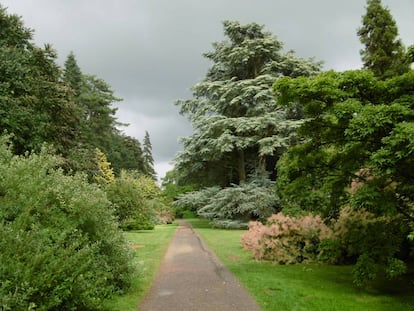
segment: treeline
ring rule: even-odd
[[[138,268],[132,265],[132,252],[121,230],[140,229],[152,229],[155,224],[172,222],[173,214],[161,195],[161,191],[157,185],[150,138],[147,131],[141,146],[140,141],[121,132],[113,103],[120,100],[106,82],[95,76],[82,73],[72,52],[61,69],[56,63],[57,55],[49,45],[39,49],[32,41],[32,31],[25,27],[20,17],[9,15],[0,4],[0,236],[0,310],[102,310],[106,299],[117,293],[126,293]]]
[[[56,64],[57,56],[49,44],[40,49],[32,41],[32,31],[26,28],[18,16],[8,15],[5,9],[0,6],[0,17],[2,24],[0,32],[0,130],[2,134],[6,132],[12,135],[13,150],[15,154],[23,154],[28,151],[39,151],[44,143],[50,144],[66,160],[64,164],[66,170],[86,172],[91,178],[97,169],[96,148],[105,153],[116,175],[120,175],[121,169],[136,170],[155,179],[151,142],[147,132],[144,141],[144,147],[136,138],[125,135],[118,129],[123,126],[116,118],[116,109],[112,105],[121,99],[116,97],[110,86],[104,81],[96,76],[82,73],[78,65],[74,54],[70,52],[62,69]]]
[[[203,55],[213,62],[204,80],[194,86],[192,99],[177,101],[183,115],[187,115],[195,130],[193,135],[183,140],[184,150],[177,155],[175,169],[168,175],[174,182],[167,183],[166,187],[174,188],[178,199],[175,203],[178,208],[196,211],[220,227],[246,227],[251,220],[249,234],[243,238],[244,247],[253,251],[255,258],[271,260],[281,263],[293,263],[313,260],[344,264],[355,264],[354,274],[356,283],[362,285],[384,272],[390,278],[404,273],[411,258],[414,218],[414,134],[414,72],[411,67],[414,60],[414,47],[406,48],[398,37],[398,30],[390,11],[382,5],[380,0],[367,0],[367,9],[357,33],[364,47],[361,53],[363,69],[342,72],[322,71],[321,63],[296,57],[294,52],[282,52],[283,44],[261,26],[255,23],[244,25],[230,21],[223,22],[226,40],[212,44],[214,50]],[[188,191],[189,187],[194,191],[179,195],[181,190]]]

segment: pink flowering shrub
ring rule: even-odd
[[[290,264],[313,261],[317,261],[335,264],[355,264],[353,272],[355,284],[362,286],[375,279],[380,272],[391,278],[403,274],[406,270],[406,264],[397,256],[403,242],[408,233],[405,229],[403,218],[396,216],[378,216],[364,209],[356,209],[346,205],[341,211],[338,219],[332,221],[329,228],[319,216],[310,215],[299,217],[284,216],[281,212],[268,218],[266,224],[257,221],[249,223],[249,231],[242,236],[242,243],[244,248],[252,252],[254,258],[258,260],[267,260],[282,264]]]
[[[316,260],[318,253],[320,241],[331,236],[332,232],[323,222],[320,216],[309,215],[301,217],[292,217],[283,215],[283,213],[279,213],[273,215],[267,219],[266,225],[256,221],[249,223],[249,231],[242,236],[242,243],[245,249],[252,251],[254,258],[260,260],[268,260],[276,262],[280,264],[289,264]]]

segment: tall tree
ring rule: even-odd
[[[119,125],[126,126],[117,121],[116,114],[117,109],[112,106],[113,102],[122,100],[115,96],[110,86],[104,81],[95,76],[91,75],[83,74],[77,63],[75,55],[71,52],[68,56],[65,62],[62,77],[63,81],[69,86],[72,91],[74,99],[81,113],[79,134],[77,138],[77,144],[75,149],[70,153],[69,166],[75,170],[80,170],[88,172],[89,177],[93,176],[95,168],[95,162],[93,161],[95,148],[99,148],[104,152],[112,166],[114,173],[118,176],[122,169],[133,170],[143,173],[144,168],[141,144],[137,139],[122,134],[118,127]]]
[[[25,27],[23,22],[21,18],[14,14],[8,14],[5,8],[0,4],[0,18],[1,22],[0,33],[0,45],[2,48],[9,47],[20,49],[29,49],[33,47],[32,41],[32,30]]]
[[[83,80],[82,91],[80,95],[80,101],[84,111],[83,120],[85,122],[84,139],[93,145],[103,149],[105,152],[108,148],[108,143],[110,140],[111,133],[115,130],[118,123],[115,115],[117,110],[111,105],[117,101],[121,101],[121,99],[116,97],[110,86],[103,80],[93,75],[83,75]]]
[[[48,44],[43,48],[36,47],[32,41],[32,30],[25,28],[22,19],[15,15],[9,15],[0,4],[0,133],[6,131],[12,135],[14,151],[19,154],[40,148],[43,143],[53,144],[56,150],[65,157],[65,168],[77,171],[86,171],[92,181],[95,168],[95,148],[103,150],[118,174],[123,168],[143,171],[142,151],[139,141],[121,134],[117,127],[121,124],[116,119],[116,108],[112,107],[113,102],[120,100],[106,82],[92,75],[86,75],[82,73],[72,52],[67,57],[63,70],[56,64],[57,54]]]
[[[8,15],[0,5],[0,22],[1,26],[0,35],[0,132],[7,131],[13,134],[14,149],[16,153],[23,153],[28,150],[38,149],[44,141],[53,144],[58,151],[64,155],[72,148],[79,125],[79,111],[73,101],[67,89],[60,80],[60,69],[56,63],[56,54],[48,44],[43,48],[36,47],[31,41],[31,31],[25,28],[20,18],[14,15]]]
[[[316,211],[326,216],[337,216],[343,204],[351,204],[379,215],[401,214],[409,220],[414,220],[413,195],[414,176],[412,168],[412,136],[414,117],[414,98],[412,94],[414,87],[414,70],[384,82],[373,76],[372,72],[364,70],[342,72],[326,72],[312,78],[291,79],[285,78],[275,82],[275,91],[280,94],[279,103],[287,105],[298,101],[304,105],[306,121],[299,130],[299,134],[303,136],[302,143],[291,148],[279,163],[280,173],[278,181],[280,194],[286,206],[296,208]],[[349,188],[354,181],[362,182],[364,186],[350,198]]]
[[[288,105],[299,102],[304,105],[304,112],[307,119],[298,131],[303,138],[301,143],[289,149],[278,163],[278,173],[277,188],[283,210],[294,212],[312,211],[331,219],[357,217],[362,225],[359,227],[351,222],[347,226],[355,229],[354,238],[344,237],[343,242],[349,250],[342,252],[349,258],[358,258],[354,271],[355,281],[360,284],[375,277],[382,268],[390,276],[404,273],[405,265],[398,257],[399,252],[407,248],[404,241],[414,226],[414,172],[413,168],[414,138],[414,71],[384,81],[377,78],[369,70],[358,70],[338,73],[332,71],[321,74],[315,77],[294,79],[284,78],[276,82],[275,91],[280,94],[279,103]],[[385,247],[373,247],[372,245],[381,245]],[[392,243],[384,243],[384,238]]]
[[[73,52],[70,52],[64,64],[63,75],[63,81],[72,88],[72,89],[76,98],[81,94],[82,88],[82,73],[79,66],[78,65],[75,56]]]
[[[122,161],[119,157],[119,153],[113,145],[120,141],[119,132],[116,128],[118,124],[115,114],[117,109],[112,106],[113,102],[122,100],[115,96],[113,91],[109,85],[101,79],[93,75],[83,74],[77,63],[75,55],[72,51],[68,56],[65,62],[62,74],[62,79],[69,88],[74,102],[79,111],[79,130],[77,134],[75,148],[71,152],[69,156],[68,165],[72,170],[80,170],[88,172],[89,177],[92,177],[95,166],[93,159],[95,148],[99,148],[107,155],[110,162],[117,161],[114,166],[117,168]],[[121,168],[115,170],[118,174]]]
[[[110,146],[109,159],[116,175],[119,176],[121,172],[121,170],[134,171],[138,172],[142,174],[145,172],[143,154],[141,143],[138,139],[125,135],[121,133],[114,133],[112,139]]]
[[[299,123],[295,120],[288,120],[292,114],[286,109],[277,108],[271,88],[272,84],[278,77],[286,75],[291,76],[311,75],[319,70],[320,64],[297,58],[292,52],[281,54],[282,44],[272,34],[263,30],[263,26],[254,23],[243,25],[234,21],[224,21],[224,30],[227,40],[213,44],[214,51],[203,54],[213,62],[204,80],[193,87],[193,99],[176,101],[181,107],[181,114],[187,114],[195,130],[193,135],[183,140],[185,150],[177,156],[177,170],[187,175],[203,179],[207,183],[226,186],[232,183],[243,183],[249,175],[258,172],[264,175],[266,170],[274,171],[275,158],[294,138],[294,129]]]
[[[150,136],[147,130],[145,133],[143,144],[143,154],[144,170],[145,174],[156,180],[156,173],[154,169],[154,161],[152,153],[152,145],[150,140]]]
[[[364,68],[371,70],[377,78],[384,79],[399,75],[409,71],[411,62],[403,44],[398,37],[398,29],[396,23],[391,14],[388,8],[383,7],[381,0],[367,0],[366,14],[362,17],[362,26],[358,31],[358,35],[362,44],[364,45],[364,49],[360,51],[362,59],[364,64]]]

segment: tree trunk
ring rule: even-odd
[[[246,180],[245,159],[245,155],[243,150],[239,150],[238,168],[239,182],[239,184],[241,184],[245,182]]]
[[[264,155],[260,156],[259,154],[258,167],[258,174],[263,177],[267,176],[266,175],[266,156]]]

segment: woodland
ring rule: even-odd
[[[0,310],[100,310],[104,299],[124,292],[129,288],[136,269],[132,264],[132,255],[122,230],[152,229],[157,223],[172,222],[172,209],[167,206],[156,183],[150,136],[147,131],[142,144],[138,139],[125,135],[120,129],[126,125],[118,122],[113,104],[120,100],[108,84],[99,77],[81,72],[73,53],[69,53],[62,69],[57,63],[57,55],[50,45],[39,47],[33,43],[33,31],[25,27],[20,16],[8,14],[5,8],[0,6],[0,234]]]
[[[39,47],[33,43],[33,32],[24,26],[22,19],[0,7],[0,227],[0,310],[102,310],[106,299],[127,292],[137,271],[124,231],[150,229],[159,224],[171,223],[174,218],[194,214],[209,220],[214,228],[245,229],[240,243],[256,260],[283,265],[314,263],[337,265],[352,265],[353,286],[363,287],[384,276],[390,279],[410,274],[413,259],[414,215],[414,46],[406,47],[398,37],[397,25],[390,12],[379,0],[367,0],[366,12],[357,33],[362,45],[361,58],[364,68],[340,72],[323,70],[323,63],[311,58],[300,58],[292,51],[285,52],[283,43],[258,23],[242,24],[236,21],[223,21],[224,41],[212,43],[212,50],[202,55],[212,63],[203,80],[192,87],[192,97],[175,103],[192,124],[193,134],[182,139],[182,149],[174,159],[174,169],[163,178],[161,188],[157,184],[149,132],[142,142],[124,134],[113,104],[121,100],[106,82],[94,75],[83,73],[71,52],[61,68],[57,63],[57,54],[50,45]]]
[[[257,23],[243,25],[235,21],[224,21],[225,41],[213,43],[213,50],[203,55],[212,63],[203,81],[194,85],[192,98],[176,102],[182,114],[188,117],[194,128],[194,134],[183,139],[183,149],[177,156],[174,171],[167,175],[174,182],[177,199],[173,204],[179,209],[190,210],[211,221],[212,225],[219,228],[249,228],[241,243],[256,259],[283,264],[311,262],[354,265],[353,273],[355,285],[364,286],[379,276],[396,277],[408,272],[412,259],[414,179],[413,159],[414,145],[414,73],[412,66],[414,59],[414,46],[406,48],[398,37],[398,29],[389,9],[383,6],[380,0],[369,0],[357,34],[362,44],[361,57],[364,68],[340,72],[322,70],[322,64],[311,58],[302,60],[292,52],[283,52],[283,43]]]

